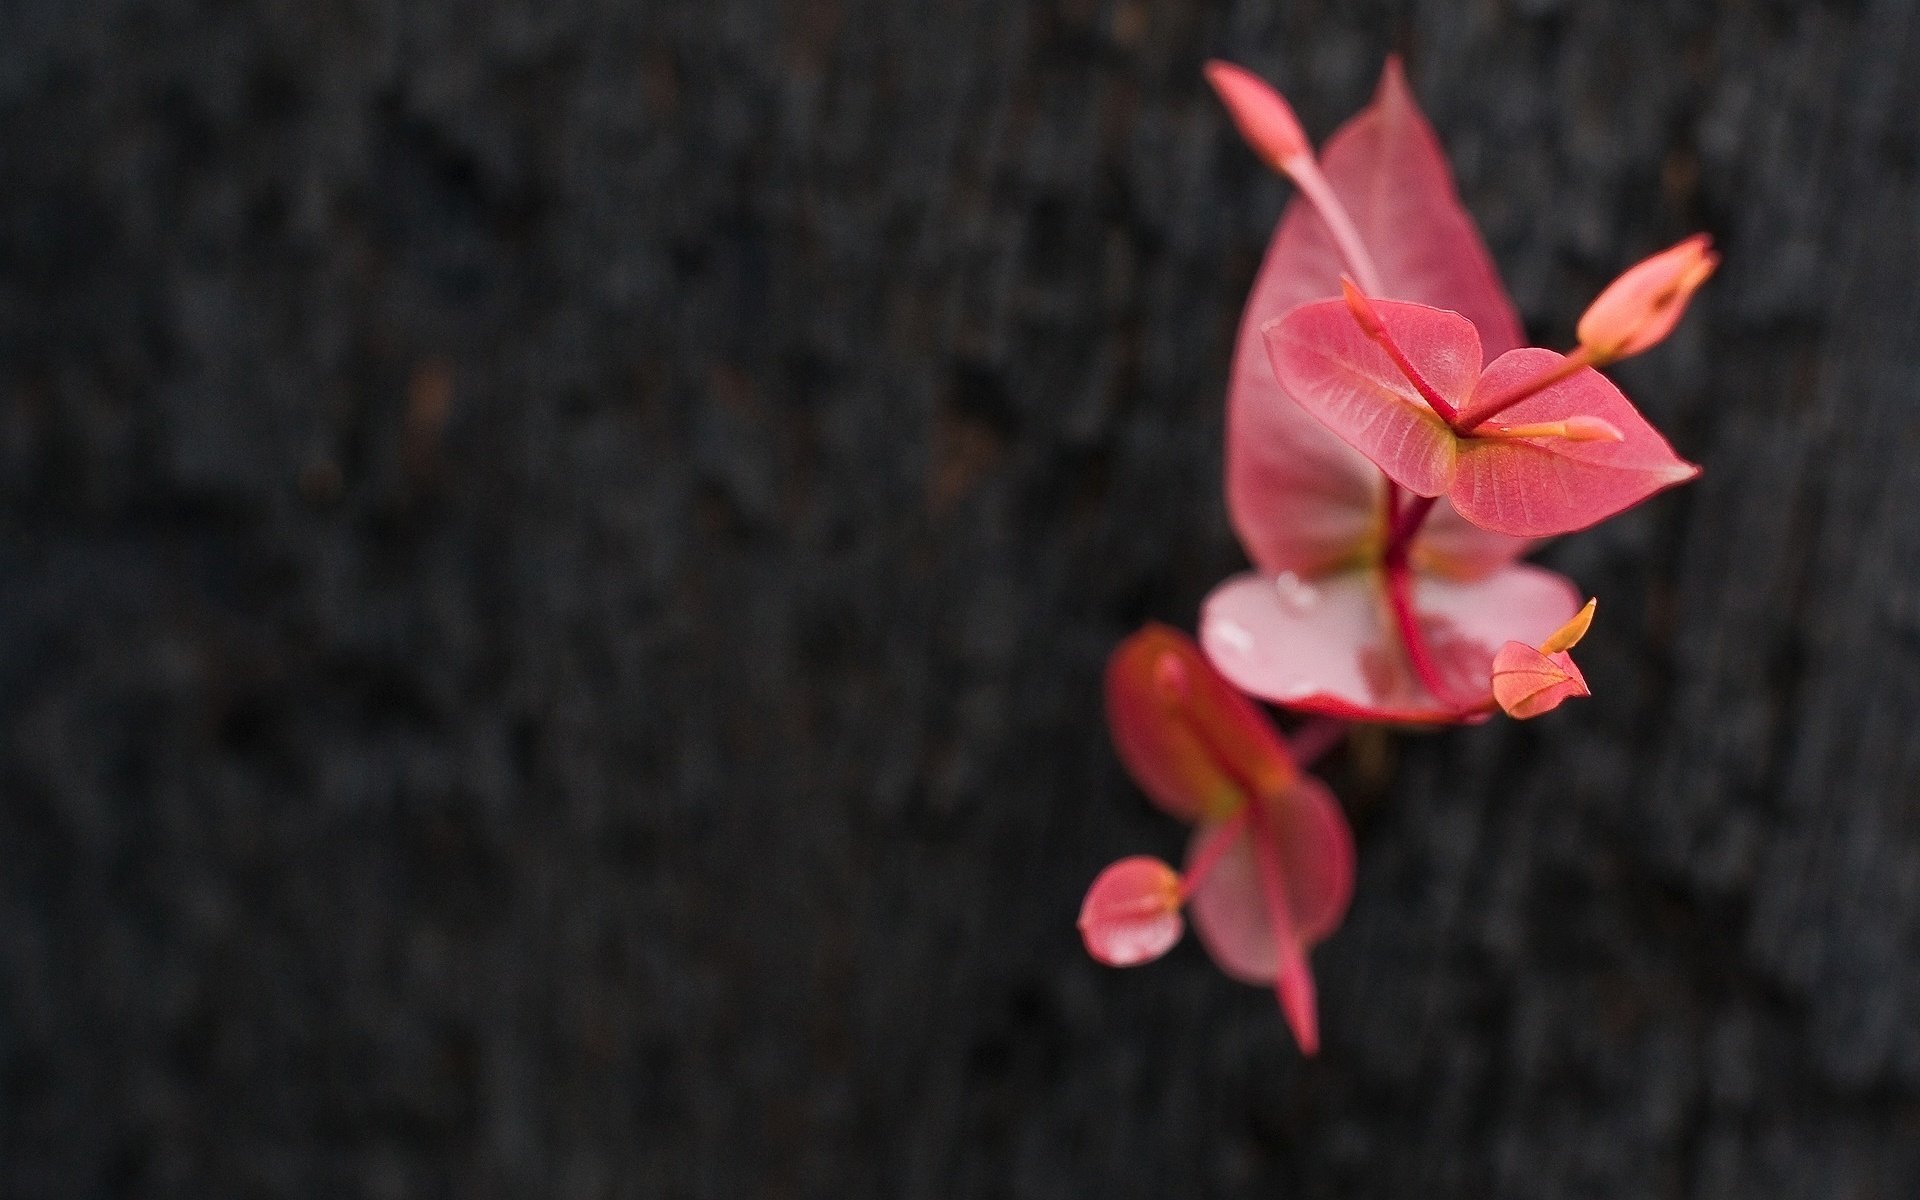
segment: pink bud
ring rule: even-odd
[[[1282,96],[1256,75],[1236,65],[1219,60],[1210,60],[1204,68],[1205,75],[1245,140],[1265,163],[1282,174],[1291,174],[1289,162],[1303,156],[1312,156],[1311,145],[1291,108]]]
[[[1712,274],[1719,260],[1706,234],[1697,234],[1664,251],[1650,257],[1624,272],[1595,299],[1578,323],[1577,337],[1592,363],[1600,364],[1640,353],[1664,339],[1677,323],[1693,293]]]

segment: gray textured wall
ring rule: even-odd
[[[1445,0],[1400,4],[923,0],[570,0],[560,3],[28,0],[0,9],[0,1186],[6,1197],[1461,1197],[1903,1197],[1920,1169],[1920,393],[1920,48],[1912,4]],[[1190,624],[1199,596],[1239,563],[1219,501],[1221,392],[1236,309],[1286,191],[1237,146],[1198,77],[1204,56],[1234,56],[1280,82],[1318,136],[1363,102],[1385,51],[1400,46],[1535,338],[1554,345],[1614,270],[1700,226],[1728,259],[1673,342],[1617,375],[1706,477],[1545,555],[1603,601],[1582,661],[1598,695],[1544,722],[1411,738],[1335,764],[1360,837],[1359,895],[1347,927],[1319,953],[1326,1052],[1303,1066],[1265,993],[1223,980],[1194,945],[1131,974],[1087,962],[1071,925],[1083,886],[1114,855],[1176,850],[1182,836],[1127,784],[1104,741],[1097,678],[1106,650],[1144,618]]]

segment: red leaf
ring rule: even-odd
[[[1106,682],[1109,728],[1119,756],[1138,785],[1165,812],[1185,820],[1226,817],[1239,809],[1253,792],[1281,791],[1297,773],[1282,738],[1258,708],[1224,679],[1190,638],[1167,626],[1149,625],[1122,642],[1109,659]]]
[[[1301,306],[1267,328],[1265,334],[1275,374],[1286,394],[1400,485],[1422,496],[1445,495],[1453,476],[1457,435],[1423,398],[1388,354],[1366,333],[1343,302],[1325,301]],[[1471,322],[1459,314],[1417,304],[1378,301],[1372,306],[1383,326],[1436,393],[1457,406],[1471,395],[1480,371],[1480,340]]]
[[[1177,943],[1184,931],[1179,876],[1167,863],[1149,856],[1134,856],[1115,862],[1102,871],[1091,886],[1083,902],[1078,925],[1090,955],[1107,966],[1126,967],[1142,964],[1161,957]]]
[[[1449,495],[1459,513],[1473,523],[1496,532],[1525,537],[1550,536],[1586,528],[1664,489],[1697,476],[1699,468],[1678,458],[1664,438],[1648,424],[1621,392],[1598,372],[1587,367],[1502,411],[1492,424],[1515,426],[1555,422],[1578,416],[1602,419],[1624,435],[1621,441],[1572,441],[1555,438],[1512,440],[1469,437],[1461,442]],[[1531,348],[1509,352],[1486,369],[1474,394],[1475,402],[1509,393],[1567,360],[1551,351]]]
[[[1349,558],[1378,515],[1379,483],[1371,464],[1287,399],[1275,380],[1260,329],[1299,304],[1337,296],[1344,265],[1323,220],[1304,198],[1296,196],[1283,215],[1242,315],[1229,390],[1225,488],[1233,526],[1252,562],[1269,573],[1315,574]],[[1325,146],[1320,165],[1333,193],[1346,207],[1377,268],[1378,299],[1414,301],[1462,313],[1476,325],[1485,357],[1520,345],[1520,325],[1472,220],[1461,206],[1439,143],[1414,101],[1397,60],[1389,60],[1372,104],[1336,131]],[[1464,534],[1461,560],[1489,566],[1510,560],[1521,549]]]
[[[1195,928],[1212,957],[1225,973],[1246,983],[1275,983],[1281,1006],[1303,1052],[1312,1055],[1318,1046],[1315,993],[1306,953],[1339,926],[1351,900],[1354,878],[1354,849],[1350,829],[1336,800],[1320,781],[1303,776],[1292,790],[1264,805],[1246,833],[1224,852],[1191,898]],[[1201,830],[1190,845],[1189,863],[1218,850],[1210,840],[1235,833],[1212,825]]]
[[[1216,588],[1203,605],[1200,633],[1207,655],[1234,686],[1288,708],[1354,720],[1408,723],[1443,723],[1458,720],[1458,708],[1437,701],[1412,678],[1393,625],[1377,570],[1353,569],[1306,582],[1287,575],[1276,579],[1251,572],[1236,576]],[[1421,626],[1456,705],[1487,699],[1494,650],[1509,640],[1540,643],[1579,608],[1580,596],[1564,577],[1537,567],[1515,563],[1477,580],[1454,580],[1427,573],[1415,576],[1413,596]]]

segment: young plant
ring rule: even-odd
[[[1225,974],[1245,982],[1272,986],[1302,1052],[1312,1055],[1318,1048],[1317,1002],[1306,952],[1335,929],[1347,910],[1353,887],[1354,852],[1351,833],[1339,805],[1325,785],[1302,771],[1287,742],[1257,708],[1214,670],[1191,640],[1169,627],[1150,625],[1123,641],[1110,658],[1105,682],[1109,723],[1116,750],[1135,781],[1164,812],[1196,826],[1182,874],[1155,857],[1125,857],[1101,872],[1086,896],[1078,923],[1090,954],[1110,966],[1134,966],[1161,957],[1181,938],[1184,908],[1190,908],[1201,941]]]
[[[1539,644],[1577,610],[1581,595],[1563,576],[1516,561],[1542,538],[1590,525],[1696,473],[1594,367],[1648,348],[1664,337],[1717,260],[1700,237],[1634,267],[1600,295],[1581,322],[1581,345],[1567,355],[1523,346],[1518,320],[1396,60],[1389,60],[1372,104],[1336,132],[1316,158],[1284,99],[1247,71],[1211,63],[1207,76],[1258,155],[1297,183],[1300,192],[1284,214],[1243,314],[1228,395],[1226,485],[1229,514],[1255,569],[1224,582],[1203,605],[1201,644],[1234,684],[1277,705],[1357,721],[1434,724],[1483,719],[1492,710],[1491,663],[1505,643]]]
[[[1121,644],[1108,671],[1109,718],[1123,762],[1163,810],[1200,824],[1184,875],[1152,858],[1121,859],[1094,881],[1080,919],[1089,950],[1102,962],[1128,966],[1160,956],[1180,938],[1186,905],[1214,959],[1235,978],[1273,982],[1303,1051],[1318,1044],[1306,949],[1339,923],[1352,888],[1352,838],[1331,794],[1297,766],[1283,739],[1239,690],[1298,712],[1350,721],[1435,725],[1538,716],[1589,690],[1568,652],[1588,629],[1595,608],[1561,575],[1517,561],[1541,539],[1587,527],[1697,474],[1597,368],[1657,345],[1718,262],[1702,234],[1628,269],[1588,307],[1568,353],[1524,346],[1519,321],[1397,61],[1389,59],[1373,102],[1333,135],[1317,157],[1286,101],[1246,70],[1215,61],[1206,75],[1250,146],[1300,190],[1284,212],[1243,314],[1227,397],[1226,496],[1231,521],[1255,569],[1221,583],[1202,606],[1201,657],[1181,635],[1153,626]]]

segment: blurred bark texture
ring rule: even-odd
[[[8,1197],[868,1197],[1819,1198],[1910,1197],[1920,1168],[1920,38],[1911,2],[1472,0],[1348,4],[1118,0],[21,1],[0,15],[0,1193]],[[1121,773],[1106,742],[1097,681],[1106,651],[1146,618],[1190,626],[1204,590],[1241,565],[1220,502],[1222,386],[1237,309],[1287,191],[1237,144],[1199,79],[1204,57],[1235,57],[1283,85],[1317,137],[1359,106],[1389,50],[1401,49],[1536,340],[1563,345],[1583,304],[1618,268],[1698,227],[1714,232],[1728,260],[1672,343],[1616,373],[1705,478],[1543,556],[1603,601],[1582,659],[1597,696],[1542,722],[1365,742],[1332,763],[1361,841],[1358,902],[1320,954],[1326,1051],[1302,1063],[1265,992],[1226,981],[1193,945],[1130,974],[1089,963],[1072,928],[1081,890],[1109,858],[1182,844]]]

